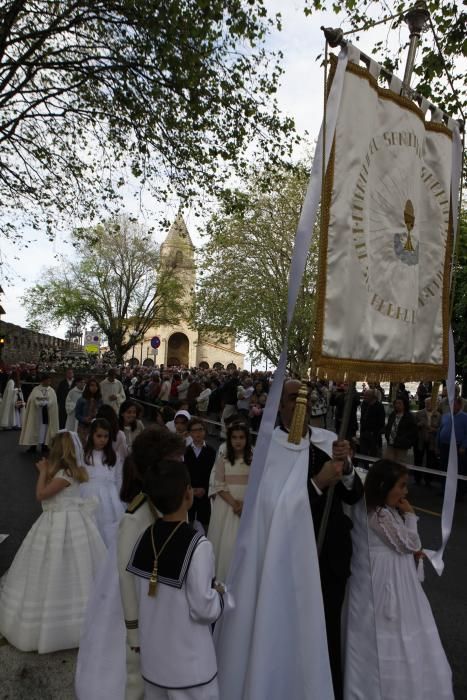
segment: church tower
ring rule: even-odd
[[[175,275],[181,283],[180,303],[186,312],[186,317],[182,316],[177,324],[172,326],[160,325],[149,330],[140,345],[139,362],[146,360],[167,367],[193,367],[198,366],[204,368],[217,367],[242,367],[244,356],[235,350],[235,340],[233,336],[227,344],[220,344],[212,339],[200,337],[197,330],[190,325],[188,315],[195,292],[196,271],[195,258],[195,249],[183,217],[180,212],[172,224],[165,239],[160,247],[161,267],[165,268],[171,275]],[[157,349],[151,349],[151,339],[156,336],[161,343]]]
[[[167,237],[161,245],[160,252],[162,265],[176,275],[182,284],[183,290],[183,295],[182,300],[184,304],[190,304],[195,287],[195,278],[196,272],[194,255],[195,249],[188,232],[185,222],[181,213],[179,213],[170,228]]]

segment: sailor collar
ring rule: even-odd
[[[158,583],[181,589],[187,574],[195,549],[204,535],[187,523],[179,524],[158,519],[155,523],[147,528],[141,536],[133,549],[129,562],[126,568],[127,571],[139,577],[150,580],[154,566],[154,553],[151,538],[151,528],[154,528],[153,534],[156,551],[160,552],[165,541],[173,534],[171,541],[163,552],[158,562],[158,570],[157,579]]]

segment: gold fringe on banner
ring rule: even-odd
[[[320,356],[320,366],[312,365],[312,375],[322,379],[338,382],[363,381],[370,382],[404,382],[437,381],[445,379],[447,372],[444,366],[423,364],[387,363],[355,360],[344,358],[332,358]]]

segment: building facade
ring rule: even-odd
[[[219,343],[207,337],[202,337],[184,318],[177,325],[171,326],[163,325],[149,330],[142,341],[135,346],[134,357],[141,363],[150,359],[157,365],[211,368],[234,368],[243,369],[245,355],[235,350],[235,338],[231,336],[227,338],[225,343]],[[160,249],[162,263],[168,267],[178,276],[183,286],[182,304],[187,310],[190,308],[195,290],[196,277],[195,248],[192,242],[183,217],[179,214],[172,225]],[[156,336],[160,338],[160,345],[155,355],[151,347],[151,339]]]

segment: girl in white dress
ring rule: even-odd
[[[88,480],[87,471],[79,463],[77,446],[80,447],[78,435],[65,431],[57,434],[53,440],[48,459],[42,459],[36,464],[39,474],[35,495],[42,504],[43,512],[26,536],[10,568],[1,581],[0,604],[0,634],[21,651],[36,651],[46,653],[78,646],[81,628],[92,581],[106,551],[92,516],[96,503],[85,501],[80,497],[80,484]]]
[[[245,423],[235,422],[228,427],[225,451],[219,451],[214,468],[214,482],[208,495],[215,497],[211,509],[211,517],[207,536],[213,546],[216,564],[216,575],[219,580],[226,580],[237,536],[252,456],[252,451],[249,430]]]
[[[422,565],[423,553],[417,529],[417,517],[407,499],[408,470],[400,464],[384,459],[378,462],[370,469],[365,482],[366,505],[368,512],[368,528],[360,528],[360,535],[353,540],[352,574],[349,580],[345,669],[345,700],[453,700],[451,672],[428,600],[422,588],[417,570]],[[374,603],[374,616],[368,614],[369,600]],[[365,555],[367,559],[369,546],[369,566],[365,568]]]
[[[122,481],[122,470],[123,464],[129,452],[124,431],[120,429],[119,419],[113,407],[107,404],[103,404],[99,409],[96,415],[96,418],[103,418],[109,423],[110,429],[110,439],[117,458],[117,462],[116,466],[117,472],[117,487],[120,492]]]
[[[121,474],[122,464],[113,447],[110,437],[110,426],[107,420],[98,417],[90,425],[90,429],[84,452],[89,477],[89,481],[81,486],[82,497],[96,497],[99,503],[96,512],[96,520],[99,531],[107,547],[112,540],[121,517],[124,511],[124,507],[119,498],[119,484],[121,480]]]

